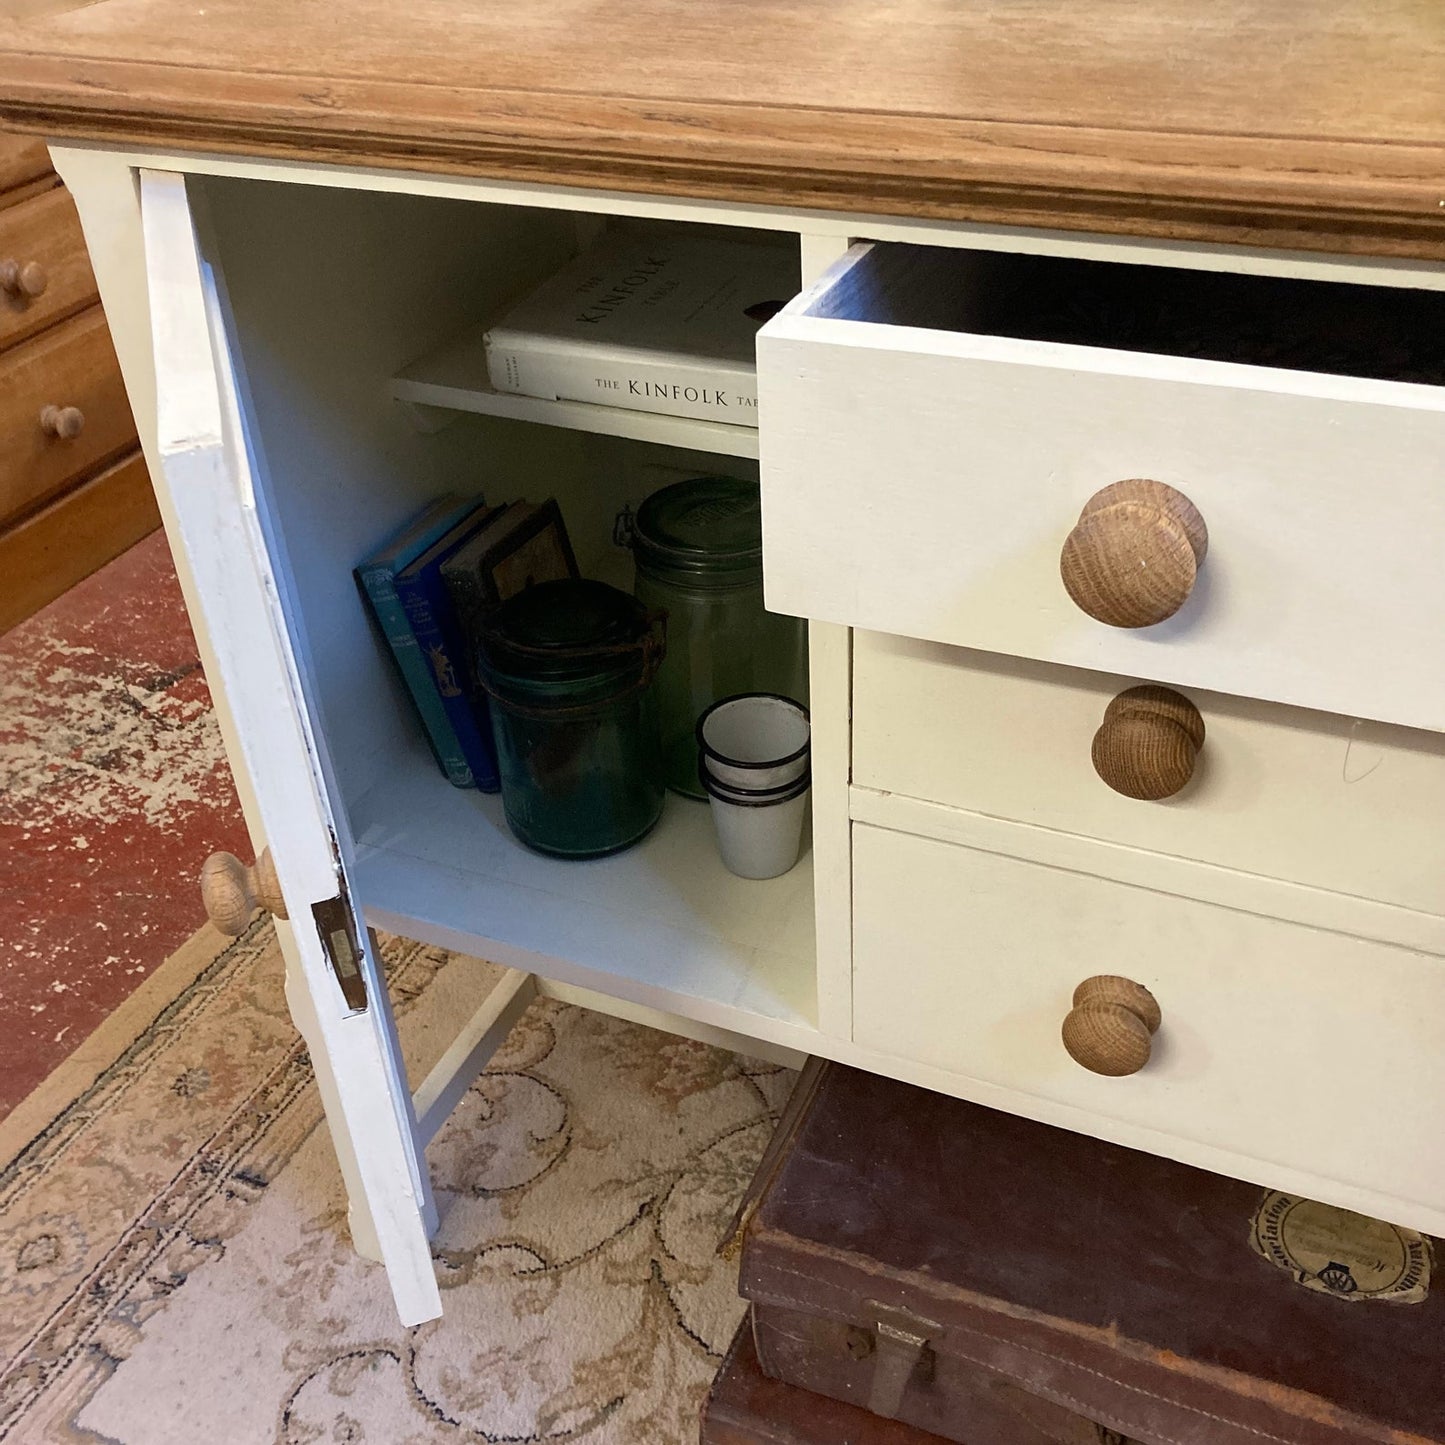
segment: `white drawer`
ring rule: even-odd
[[[1091,762],[1091,744],[1111,699],[1140,680],[1059,667],[872,633],[857,633],[854,654],[853,778],[862,786],[1356,896],[1438,916],[1445,915],[1445,736],[1194,690],[1186,694],[1200,711],[1206,732],[1191,781],[1173,796],[1151,802],[1121,795],[1104,783]]]
[[[1398,374],[1445,376],[1445,294],[891,245],[858,248],[761,331],[758,346],[767,595],[771,608],[858,627],[1428,728],[1445,729],[1445,669],[1441,665],[1445,587],[1445,387],[1215,359],[1222,354],[1287,355],[1295,363]],[[1188,600],[1165,622],[1137,628],[1109,626],[1080,610],[1060,579],[1061,550],[1091,497],[1117,480],[1149,478],[1185,493],[1205,521],[1209,543]],[[1152,509],[1122,508],[1097,525],[1132,559],[1135,537],[1184,536]],[[1151,578],[1165,574],[1156,550],[1139,544]],[[1162,354],[1173,344],[1202,354]]]
[[[1190,1154],[1167,1139],[1188,1141],[1242,1161],[1237,1172],[1270,1184],[1284,1174],[1335,1183],[1319,1195],[1437,1233],[1445,1223],[1445,1154],[1439,1146],[1445,1111],[1445,964],[1437,958],[966,847],[854,824],[854,1039],[862,1047],[946,1072],[959,1081],[953,1091],[999,1102],[998,1088],[1076,1110],[1075,1127],[1165,1153]],[[1149,1063],[1128,1077],[1101,1077],[1073,1062],[1061,1043],[1061,1027],[1077,984],[1093,974],[1122,974],[1151,990],[1163,1014]]]

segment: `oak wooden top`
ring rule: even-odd
[[[182,0],[0,0],[15,12],[0,41],[0,124],[156,148],[278,156],[801,206],[1445,257],[1445,4],[1438,0],[794,0]]]

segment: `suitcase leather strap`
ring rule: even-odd
[[[869,1399],[867,1408],[874,1414],[887,1418],[896,1418],[908,1385],[920,1368],[931,1375],[932,1355],[928,1344],[943,1331],[943,1326],[905,1309],[885,1305],[875,1301],[867,1301],[867,1305],[873,1321],[876,1354]]]

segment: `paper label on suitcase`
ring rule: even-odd
[[[1430,1241],[1416,1231],[1274,1190],[1264,1196],[1253,1220],[1252,1245],[1262,1256],[1292,1276],[1301,1286],[1345,1300],[1413,1304],[1423,1302],[1429,1293],[1432,1258]]]

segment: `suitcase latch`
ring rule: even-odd
[[[895,1419],[909,1384],[917,1377],[921,1384],[932,1379],[933,1357],[929,1342],[941,1333],[942,1326],[910,1311],[869,1301],[868,1306],[872,1314],[876,1349],[876,1355],[868,1406],[872,1414]]]

